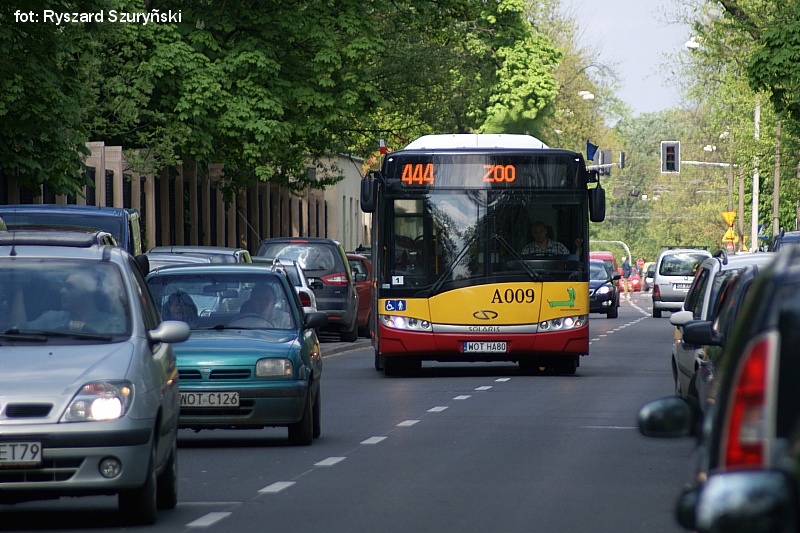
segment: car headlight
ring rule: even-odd
[[[126,414],[133,400],[133,384],[127,381],[100,381],[85,384],[72,400],[61,419],[65,422],[95,421],[104,420],[112,420],[120,418]]]
[[[597,295],[605,295],[610,293],[611,289],[611,288],[605,285],[598,288],[595,293]]]
[[[429,321],[410,317],[390,315],[379,315],[381,323],[388,328],[415,331],[432,332],[432,326]]]
[[[256,377],[290,377],[293,373],[293,365],[291,359],[279,358],[268,358],[266,359],[260,359],[256,364]]]
[[[588,315],[579,315],[577,316],[562,317],[540,322],[538,325],[538,331],[560,331],[579,328],[583,326],[587,323]]]

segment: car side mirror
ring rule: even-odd
[[[691,402],[683,397],[671,396],[652,401],[644,405],[639,412],[639,428],[641,433],[648,437],[673,438],[693,435],[697,427],[697,421],[701,415],[700,407],[695,402]]]
[[[326,312],[320,311],[316,311],[314,312],[306,313],[304,317],[304,329],[315,329],[326,326],[328,323],[328,317]]]
[[[712,474],[704,484],[684,492],[679,499],[676,511],[678,521],[682,527],[702,533],[724,532],[729,533],[779,533],[797,530],[797,498],[795,484],[786,472],[755,470],[753,471],[731,471]]]

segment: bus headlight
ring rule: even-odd
[[[432,326],[429,321],[410,317],[391,315],[379,315],[379,317],[381,324],[388,328],[410,331],[428,332],[432,332]]]
[[[579,315],[577,316],[562,317],[540,322],[538,325],[538,331],[561,331],[579,328],[583,326],[587,323],[588,315]]]

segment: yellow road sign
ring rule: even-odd
[[[726,223],[730,228],[732,228],[736,215],[736,211],[730,211],[726,212],[721,212],[722,216]]]
[[[732,227],[729,227],[722,239],[722,242],[730,242],[734,243],[738,242],[738,235],[734,232]]]

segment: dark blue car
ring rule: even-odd
[[[611,274],[602,260],[590,260],[589,302],[590,308],[590,313],[602,313],[606,314],[608,318],[618,318],[619,296],[618,285],[614,282],[620,278],[620,274]]]

